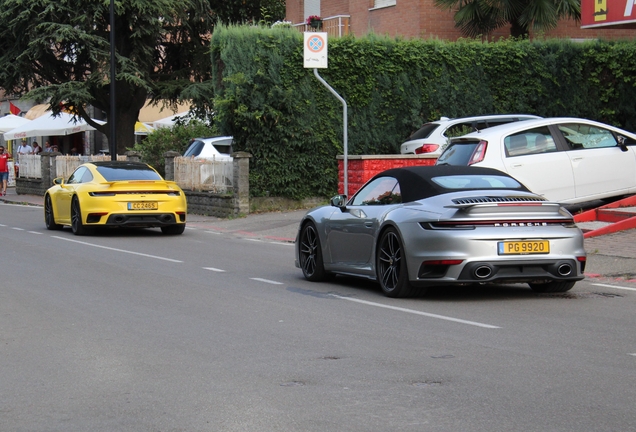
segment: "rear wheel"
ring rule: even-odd
[[[382,235],[380,240],[376,257],[376,267],[377,277],[384,294],[389,297],[404,297],[410,295],[412,291],[412,287],[409,281],[404,249],[397,231],[392,228],[388,228]]]
[[[185,230],[186,224],[176,224],[172,225],[160,227],[163,234],[170,235],[178,235],[182,234]]]
[[[573,288],[576,282],[569,281],[565,282],[561,281],[554,281],[549,283],[537,284],[529,283],[530,288],[534,291],[540,293],[557,293],[569,291],[572,287]]]
[[[44,209],[45,223],[47,230],[58,230],[62,229],[62,225],[55,223],[54,211],[52,206],[52,202],[50,197],[51,196],[47,194],[45,198]]]
[[[310,281],[322,281],[327,278],[327,274],[324,268],[320,240],[315,225],[310,222],[303,226],[299,239],[298,247],[300,266],[306,279]]]
[[[79,236],[88,234],[90,230],[83,225],[81,211],[79,200],[77,196],[73,196],[71,204],[71,227],[74,234]]]

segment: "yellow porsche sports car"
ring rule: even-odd
[[[111,161],[97,161],[80,165],[65,182],[62,177],[54,179],[54,185],[46,191],[44,203],[45,224],[48,230],[57,230],[69,225],[75,235],[89,234],[96,227],[160,227],[164,234],[181,234],[185,231],[187,206],[185,194],[175,182],[165,180],[149,165],[137,162]]]

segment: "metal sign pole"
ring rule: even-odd
[[[111,161],[117,161],[116,127],[115,117],[116,107],[116,94],[115,96],[116,87],[115,83],[116,79],[116,67],[115,44],[115,25],[114,0],[110,0],[110,5],[110,76],[111,80],[110,85],[110,113],[108,113],[110,130],[109,145],[111,157]]]
[[[348,127],[347,116],[347,104],[345,100],[318,74],[318,70],[314,67],[314,74],[319,81],[343,104],[343,145],[344,159],[343,164],[344,186],[344,194],[348,196],[348,135],[347,131]]]

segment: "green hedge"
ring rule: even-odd
[[[453,117],[498,113],[526,113],[544,116],[567,116],[591,118],[631,130],[636,129],[636,42],[591,42],[579,43],[560,40],[530,41],[506,40],[494,43],[475,41],[402,40],[373,36],[360,38],[329,38],[329,69],[319,69],[319,73],[348,103],[348,146],[350,155],[399,153],[399,145],[423,123],[444,116]],[[333,195],[337,187],[337,155],[342,154],[342,105],[315,77],[312,70],[303,68],[303,35],[295,30],[239,26],[217,26],[212,38],[212,54],[215,95],[216,121],[221,133],[235,136],[235,149],[252,152],[250,186],[252,196],[274,195],[297,199]]]

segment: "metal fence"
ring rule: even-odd
[[[208,191],[216,193],[225,193],[233,189],[233,161],[225,159],[221,160],[211,159],[199,159],[188,157],[174,157],[174,179],[181,188],[194,191]]]

